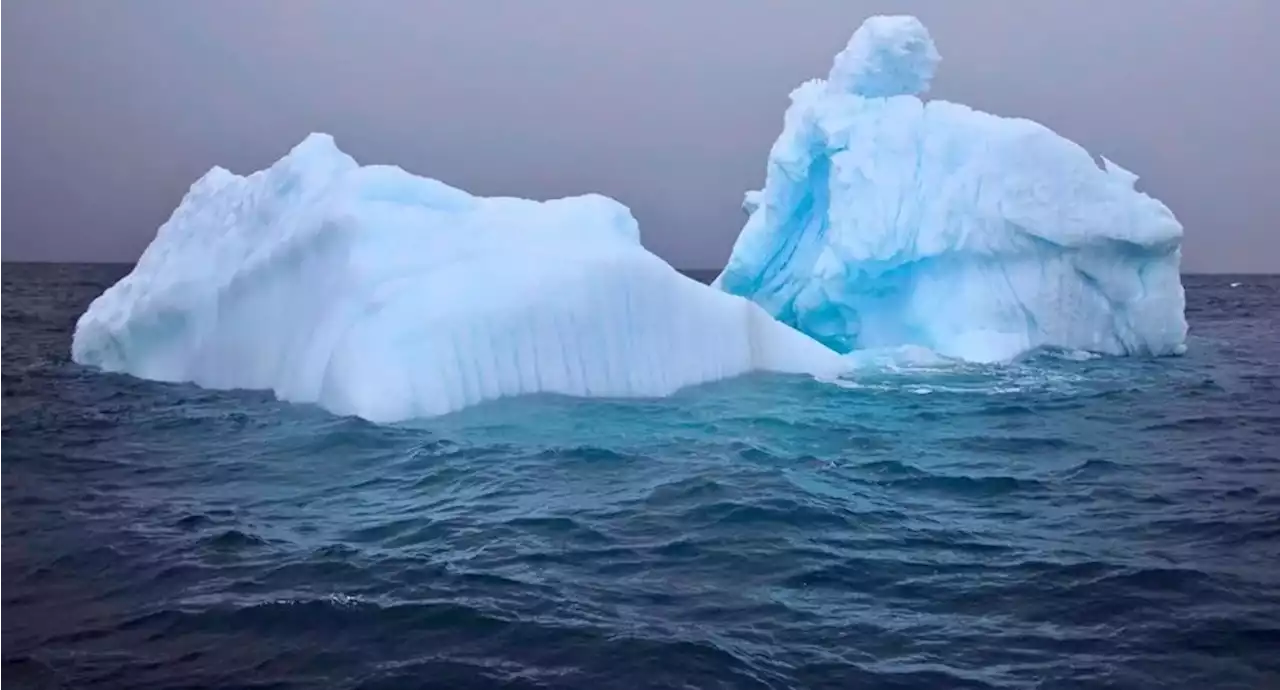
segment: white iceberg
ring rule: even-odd
[[[1185,340],[1184,295],[1179,273],[1182,227],[1164,204],[1134,189],[1137,176],[1107,159],[1100,166],[1086,150],[1035,122],[992,115],[945,101],[921,102],[940,59],[926,28],[914,17],[871,17],[836,58],[827,80],[812,80],[793,91],[782,132],[770,152],[764,189],[747,195],[743,206],[750,215],[715,286],[757,302],[775,316],[840,351],[909,345],[926,347],[948,357],[997,362],[1042,346],[1116,355],[1179,353]]]
[[[190,382],[209,388],[269,389],[283,400],[316,403],[330,411],[382,422],[437,415],[503,396],[541,392],[586,396],[663,396],[680,388],[758,370],[833,377],[849,366],[838,354],[774,319],[753,303],[688,279],[641,246],[636,222],[626,207],[609,198],[592,195],[541,202],[512,198],[481,198],[387,165],[361,167],[324,135],[312,135],[270,168],[244,178],[216,167],[194,185],[131,272],[93,302],[77,324],[71,351],[75,362],[156,381]]]

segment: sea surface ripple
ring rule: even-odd
[[[1276,688],[1280,680],[1280,278],[1188,276],[1190,352],[1181,358],[1113,360],[1044,353],[1012,365],[870,369],[846,387],[796,377],[756,376],[695,388],[663,400],[595,401],[543,396],[504,401],[429,421],[385,427],[276,401],[264,393],[210,391],[88,371],[67,359],[71,329],[88,302],[126,269],[117,266],[3,265],[3,678],[14,687],[83,688],[1055,688]]]

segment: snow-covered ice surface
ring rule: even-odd
[[[1137,176],[1109,160],[1096,161],[1085,149],[1032,121],[995,116],[947,101],[921,101],[941,58],[926,29],[915,17],[872,17],[861,26],[835,60],[828,77],[803,84],[792,93],[782,132],[770,152],[764,189],[748,193],[743,203],[749,218],[716,285],[727,292],[748,297],[779,318],[840,351],[910,345],[926,347],[946,357],[996,362],[1042,346],[1115,355],[1180,353],[1185,339],[1184,296],[1179,273],[1182,227],[1164,204],[1134,189]]]
[[[481,198],[389,166],[360,166],[325,135],[312,135],[268,169],[243,178],[217,167],[198,180],[129,274],[94,301],[77,323],[72,349],[74,362],[154,380],[195,383],[209,388],[269,389],[284,400],[316,403],[331,411],[384,422],[442,414],[493,398],[539,392],[589,396],[663,396],[682,387],[759,370],[833,377],[849,365],[836,353],[771,317],[755,304],[688,279],[642,247],[636,222],[625,206],[597,194],[542,202],[513,198]]]

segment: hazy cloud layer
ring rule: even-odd
[[[954,0],[899,2],[721,0],[480,2],[406,0],[274,2],[13,0],[3,7],[3,255],[6,260],[132,260],[196,178],[215,163],[242,173],[264,167],[311,131],[326,131],[361,162],[393,163],[478,193],[547,197],[595,191],[614,196],[634,209],[647,245],[680,267],[721,266],[744,218],[739,209],[742,192],[762,184],[766,152],[779,130],[788,92],[806,78],[821,76],[860,20],[871,13],[915,13],[930,27],[944,59],[932,95],[1003,114],[1031,117],[1142,174],[1141,187],[1166,201],[1187,225],[1186,266],[1189,270],[1280,271],[1277,125],[1280,121],[1280,48],[1272,32],[1280,25],[1280,3],[1269,0],[1126,0],[1122,2]]]

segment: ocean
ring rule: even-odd
[[[3,681],[8,688],[761,688],[1241,688],[1280,688],[1280,276],[1188,276],[1188,355],[1163,359],[1088,359],[1047,352],[1010,365],[871,368],[843,387],[799,377],[751,376],[689,389],[667,399],[624,401],[539,396],[502,401],[431,420],[385,427],[277,401],[263,392],[211,391],[89,371],[68,361],[73,323],[90,301],[128,269],[121,266],[4,264],[3,273]]]

